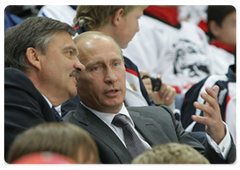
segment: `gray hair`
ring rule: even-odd
[[[4,45],[5,68],[8,67],[16,68],[22,70],[29,68],[29,66],[26,60],[26,50],[30,47],[41,50],[41,54],[45,54],[47,47],[51,40],[52,35],[58,32],[62,32],[64,31],[68,33],[73,37],[75,33],[71,26],[65,23],[59,21],[44,17],[29,17],[16,26],[8,28],[5,32]]]

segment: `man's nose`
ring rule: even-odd
[[[81,71],[85,70],[85,66],[79,61],[74,64],[74,68]]]
[[[109,68],[106,72],[105,78],[105,82],[108,83],[112,83],[116,82],[118,78],[117,77],[114,72],[110,69]]]

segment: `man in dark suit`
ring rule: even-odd
[[[16,135],[27,129],[40,123],[47,122],[61,121],[61,118],[54,108],[71,98],[77,95],[76,84],[79,70],[86,68],[79,62],[78,55],[78,51],[72,37],[74,34],[74,30],[68,25],[52,19],[41,17],[32,17],[25,20],[19,24],[6,30],[5,33],[4,45],[5,67],[5,97],[4,101],[5,109],[4,113],[5,133],[5,159],[6,159],[9,148]]]
[[[148,6],[128,5],[121,6],[111,5],[89,5],[91,6],[83,5],[79,5],[76,11],[76,15],[74,19],[75,26],[74,28],[77,33],[80,34],[87,31],[100,31],[116,40],[116,41],[122,49],[126,48],[128,44],[138,30],[138,20],[142,15],[144,9]],[[126,93],[124,103],[127,106],[142,106],[157,105],[164,104],[170,107],[174,110],[175,108],[175,103],[174,101],[176,92],[174,88],[170,86],[163,82],[161,83],[161,87],[156,92],[156,88],[153,92],[152,82],[150,78],[146,78],[142,79],[143,76],[151,76],[147,73],[143,74],[139,72],[138,67],[126,56],[122,56],[124,57],[126,76]],[[71,110],[76,110],[79,100],[78,96],[74,97],[76,98],[71,99],[62,105],[63,114]],[[126,18],[131,18],[127,24],[125,21]],[[122,27],[122,23],[125,23],[124,30]],[[161,77],[157,75],[158,79]]]
[[[138,146],[136,150],[141,149],[138,154],[144,150],[151,149],[151,146],[171,142],[185,143],[191,146],[207,157],[211,163],[234,163],[236,156],[236,150],[226,126],[222,122],[218,105],[216,105],[218,89],[217,85],[214,89],[206,88],[207,93],[202,95],[203,99],[206,100],[206,104],[202,105],[198,103],[194,103],[195,107],[204,111],[206,116],[202,117],[193,116],[193,120],[206,124],[208,136],[208,142],[205,148],[196,140],[183,129],[179,122],[175,120],[172,112],[168,107],[164,106],[152,107],[154,106],[144,107],[138,107],[126,108],[123,103],[126,91],[125,80],[125,72],[124,61],[122,55],[121,50],[115,41],[110,37],[98,32],[89,31],[81,34],[74,39],[80,54],[80,61],[84,64],[86,69],[80,73],[78,81],[78,94],[81,101],[75,111],[71,111],[64,117],[64,121],[78,125],[90,133],[97,143],[102,163],[130,163],[136,155],[133,155],[132,150],[134,146],[130,146],[126,136],[129,136],[124,128],[119,127],[115,120],[120,115],[125,117],[125,126],[131,127],[131,134],[135,133],[132,139],[139,141],[133,144]]]

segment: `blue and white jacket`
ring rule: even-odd
[[[229,68],[228,73],[225,75],[213,75],[208,77],[191,87],[185,95],[183,104],[181,110],[181,119],[182,125],[186,131],[205,131],[205,125],[196,122],[191,119],[191,115],[196,114],[194,115],[199,115],[203,116],[203,112],[201,110],[197,109],[193,106],[193,101],[197,101],[201,103],[205,103],[205,101],[200,97],[200,93],[205,91],[206,86],[207,87],[214,87],[212,86],[217,85],[221,88],[220,89],[218,96],[218,101],[220,108],[223,121],[228,125],[230,132],[232,135],[234,142],[236,139],[236,74],[235,76],[236,69],[235,65],[230,65]]]

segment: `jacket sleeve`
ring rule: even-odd
[[[5,158],[12,142],[18,134],[22,132],[32,126],[48,121],[55,121],[54,114],[49,112],[51,112],[50,108],[45,100],[42,96],[37,90],[32,83],[26,76],[22,75],[24,73],[13,72],[5,69],[5,74],[4,105],[5,108],[4,113],[4,129],[5,151]]]

